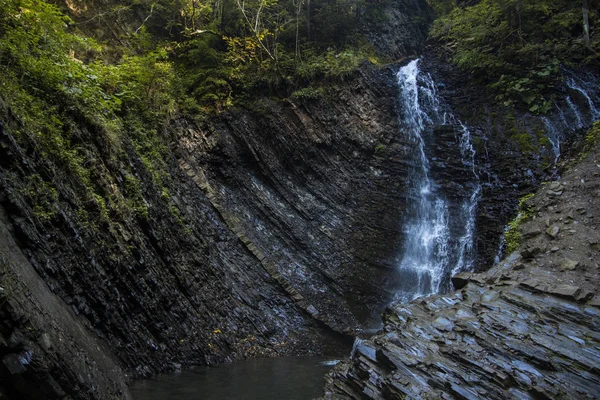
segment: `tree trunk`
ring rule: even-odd
[[[311,36],[311,4],[310,0],[307,0],[307,4],[306,21],[306,31],[307,39],[310,40]]]
[[[583,0],[582,4],[583,16],[584,41],[587,48],[591,47],[590,46],[590,36],[589,15],[589,11],[588,0]]]
[[[297,63],[300,59],[300,49],[299,45],[300,41],[300,18],[302,10],[303,0],[296,0],[298,1],[296,11],[296,26],[295,47],[295,60]]]

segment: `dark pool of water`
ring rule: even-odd
[[[134,400],[294,400],[309,400],[320,397],[323,393],[324,376],[332,367],[333,358],[317,357],[282,357],[280,358],[248,360],[214,367],[207,367],[135,382],[131,389]]]

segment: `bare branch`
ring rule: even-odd
[[[145,24],[149,19],[152,16],[154,8],[156,3],[154,3],[151,5],[151,9],[149,14],[144,20],[140,26],[135,30],[134,34],[137,34],[139,31]]]

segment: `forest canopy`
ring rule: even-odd
[[[235,103],[251,106],[253,100],[268,95],[288,96],[295,91],[307,98],[321,95],[318,87],[323,81],[344,79],[366,60],[376,61],[373,52],[360,33],[360,22],[379,6],[356,0],[166,0],[86,1],[0,0],[0,111],[3,123],[19,146],[62,171],[68,171],[79,191],[84,194],[86,206],[78,217],[87,225],[101,224],[122,213],[148,218],[148,207],[141,195],[141,180],[132,172],[117,166],[126,153],[134,152],[176,220],[180,214],[169,193],[170,177],[166,167],[170,127],[185,118],[189,121],[200,120]],[[48,196],[32,196],[37,216],[49,222],[57,211],[48,206],[57,190],[32,179],[32,190],[24,189],[24,193],[46,192]],[[100,165],[88,148],[94,144],[103,151],[102,162],[123,172],[125,198],[102,180],[109,175],[89,165]]]
[[[383,10],[394,0],[82,0],[0,0],[0,114],[20,147],[70,175],[86,200],[78,218],[90,225],[109,220],[114,214],[127,213],[147,219],[149,210],[141,195],[141,180],[129,169],[123,169],[123,196],[116,195],[97,167],[86,134],[103,153],[102,160],[116,170],[125,153],[135,153],[176,219],[179,212],[169,196],[170,177],[166,165],[171,127],[183,121],[200,120],[235,104],[250,107],[263,96],[311,101],[326,93],[321,88],[329,82],[342,80],[355,73],[360,63],[389,61],[376,54],[366,37],[366,27],[385,20]],[[433,46],[444,51],[456,65],[496,91],[499,101],[543,114],[551,109],[553,88],[560,84],[564,68],[586,65],[598,69],[599,37],[596,30],[599,4],[589,4],[587,15],[589,27],[587,36],[582,9],[586,2],[562,0],[428,0],[438,17],[432,29]],[[49,222],[55,212],[49,206],[57,191],[36,178],[22,191],[31,196],[38,217]],[[426,19],[410,22],[426,27]]]
[[[478,2],[453,0],[429,0],[439,17],[434,24],[431,35],[444,43],[455,64],[463,70],[471,72],[474,77],[488,84],[497,91],[499,99],[507,104],[517,103],[527,106],[531,111],[544,113],[549,111],[552,103],[549,94],[561,78],[563,68],[577,66],[599,66],[600,38],[595,29],[600,11],[598,3],[585,0],[482,0]]]

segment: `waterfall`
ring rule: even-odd
[[[565,70],[567,77],[565,83],[565,97],[556,104],[557,111],[549,115],[540,118],[544,126],[547,138],[552,146],[555,165],[561,156],[561,147],[566,135],[578,129],[581,129],[591,124],[600,117],[600,112],[599,107],[593,99],[597,99],[600,93],[597,82],[593,76],[588,76]]]
[[[553,178],[557,177],[558,170],[556,165],[561,155],[562,144],[569,134],[573,134],[577,130],[585,128],[600,118],[600,111],[596,101],[600,96],[600,87],[597,80],[593,75],[577,73],[566,69],[564,71],[566,76],[563,99],[559,99],[555,104],[556,111],[548,115],[539,117],[545,129],[545,135],[552,147],[554,169],[552,173]],[[497,254],[494,261],[495,266],[503,259],[505,248],[505,234],[510,227],[506,226],[499,243]]]
[[[584,81],[582,77],[571,76],[567,78],[566,83],[569,90],[579,95],[584,99],[588,106],[592,121],[600,118],[600,112],[597,107],[595,103],[592,99],[592,95],[589,90],[596,87],[596,84]]]
[[[545,126],[546,132],[546,137],[550,142],[554,156],[554,165],[558,160],[561,153],[561,143],[563,139],[562,135],[562,131],[547,117],[542,117],[541,119]],[[563,121],[561,118],[561,122]]]
[[[420,73],[419,60],[415,60],[400,69],[397,75],[400,92],[400,127],[416,145],[416,156],[410,174],[407,202],[407,220],[404,228],[405,238],[403,251],[399,265],[401,285],[396,295],[396,301],[407,302],[421,296],[437,293],[450,286],[449,279],[452,274],[473,268],[474,256],[473,240],[475,231],[475,215],[480,193],[480,187],[475,165],[475,151],[472,145],[470,130],[448,111],[440,111],[447,108],[437,95],[436,85],[430,75]],[[441,194],[431,176],[430,160],[427,155],[426,134],[435,126],[449,124],[453,126],[461,136],[457,138],[463,165],[472,172],[472,192],[457,207],[458,212],[450,213],[451,203]]]
[[[355,337],[355,338],[352,349],[350,354],[350,358],[353,358],[359,347],[364,341],[365,340],[358,337]]]

